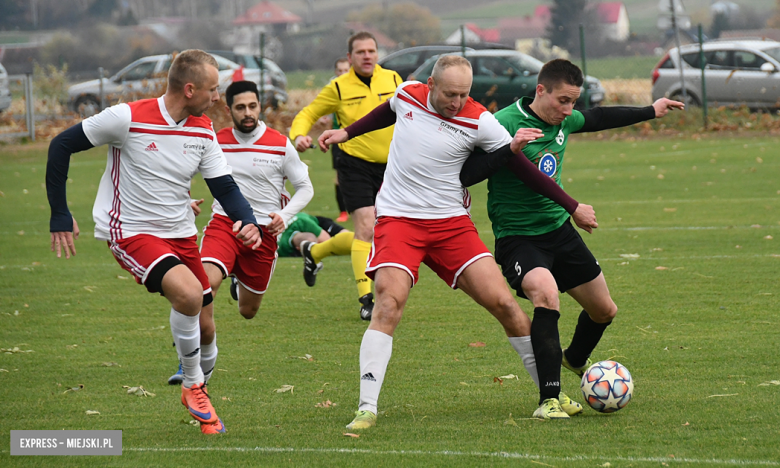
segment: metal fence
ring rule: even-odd
[[[25,131],[21,132],[4,132],[0,131],[0,138],[12,138],[29,137],[31,141],[35,141],[35,119],[34,104],[35,100],[33,86],[33,75],[31,74],[13,75],[8,75],[9,84],[15,84],[23,87],[23,98],[25,103],[24,107]],[[10,112],[9,108],[6,112]]]

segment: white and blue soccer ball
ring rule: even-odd
[[[634,383],[631,375],[627,368],[618,362],[609,360],[596,363],[589,367],[582,377],[581,390],[585,400],[591,408],[602,413],[610,413],[615,412],[625,407],[631,399],[633,394]]]

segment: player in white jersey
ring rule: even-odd
[[[259,120],[261,110],[257,85],[249,80],[231,83],[226,92],[227,111],[233,120],[234,127],[223,129],[217,133],[217,139],[233,172],[234,179],[249,203],[264,234],[261,246],[255,250],[246,247],[232,235],[232,223],[222,205],[215,198],[212,208],[212,217],[205,229],[201,244],[201,259],[215,297],[223,280],[230,275],[235,275],[238,292],[237,296],[239,311],[244,318],[251,319],[256,315],[273,274],[277,257],[277,236],[290,224],[291,220],[311,199],[314,192],[308,173],[308,166],[302,161],[289,139]],[[200,321],[202,364],[206,383],[212,374],[217,358],[216,335],[212,303],[202,309]],[[296,190],[291,199],[283,187],[288,178]],[[180,374],[176,373],[167,381],[173,385],[178,382]]]
[[[76,253],[74,239],[78,234],[78,227],[67,206],[65,188],[71,154],[105,144],[109,145],[107,167],[101,180],[93,211],[96,238],[107,242],[116,260],[152,293],[161,293],[171,303],[170,322],[173,339],[183,367],[182,403],[200,423],[203,433],[225,432],[206,392],[201,364],[199,315],[202,307],[209,305],[213,299],[210,285],[200,260],[196,242],[197,231],[191,209],[189,191],[192,178],[198,171],[202,174],[212,194],[223,204],[233,222],[232,231],[244,244],[256,248],[261,244],[262,236],[251,208],[230,175],[231,171],[217,143],[210,119],[202,114],[220,98],[217,89],[219,76],[216,59],[201,50],[186,50],[176,56],[169,71],[167,92],[161,97],[114,106],[61,133],[50,144],[46,178],[47,192],[51,209],[51,248],[59,258],[64,247],[66,259]]]
[[[536,365],[530,340],[530,321],[510,293],[490,253],[481,240],[463,204],[463,188],[459,179],[460,167],[476,147],[523,164],[517,156],[526,143],[541,135],[538,130],[520,129],[513,138],[485,108],[468,97],[472,81],[471,66],[467,60],[458,56],[446,56],[439,59],[427,84],[412,82],[401,85],[389,101],[346,129],[327,131],[318,139],[322,149],[374,129],[395,124],[384,183],[377,197],[377,222],[366,272],[376,280],[377,300],[370,326],[364,335],[360,350],[360,400],[355,419],[348,425],[347,429],[365,429],[375,425],[378,397],[392,351],[393,334],[399,322],[411,288],[417,281],[419,263],[424,262],[454,289],[460,288],[497,318],[532,378],[537,381]],[[544,195],[573,211],[575,218],[584,222],[593,215],[592,207],[579,205],[531,164],[525,164],[518,174]],[[581,411],[580,405],[567,399],[568,411],[575,414]],[[569,416],[559,408],[560,413],[547,414],[547,418]]]

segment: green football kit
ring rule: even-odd
[[[497,239],[511,235],[533,236],[548,233],[560,227],[570,216],[564,208],[550,199],[531,190],[512,173],[508,168],[504,167],[488,179],[488,214],[493,225],[494,234]],[[557,184],[563,188],[560,176],[569,134],[576,132],[583,127],[585,120],[581,112],[576,110],[558,125],[549,125],[523,108],[532,102],[532,98],[524,97],[522,99],[496,113],[495,117],[513,136],[519,128],[537,128],[543,131],[544,136],[526,145],[523,150],[524,155],[545,174],[553,178]]]

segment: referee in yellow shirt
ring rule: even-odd
[[[351,248],[351,258],[359,297],[361,319],[370,320],[374,305],[370,279],[364,274],[373,236],[375,198],[382,183],[394,126],[386,128],[362,135],[332,148],[336,157],[337,175],[346,207],[354,220],[355,233]],[[372,34],[364,31],[355,34],[348,39],[348,56],[351,66],[349,72],[333,80],[325,86],[312,103],[300,111],[292,122],[290,137],[298,151],[302,152],[311,147],[313,139],[307,135],[313,124],[322,116],[335,113],[341,128],[346,128],[392,97],[397,87],[404,80],[394,71],[384,69],[377,65],[378,56],[376,40]],[[308,243],[300,247],[304,258],[304,277],[308,285],[313,286],[320,267],[318,245]]]

